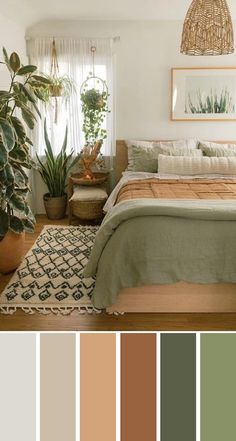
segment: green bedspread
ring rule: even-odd
[[[236,282],[236,205],[235,201],[184,200],[162,200],[140,199],[119,203],[106,216],[97,234],[92,252],[84,273],[85,277],[96,276],[96,283],[92,298],[92,302],[96,308],[104,308],[116,302],[117,295],[122,288],[153,284],[170,284],[180,281],[200,283]]]

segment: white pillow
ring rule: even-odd
[[[74,186],[74,189],[72,197],[71,196],[70,201],[87,201],[102,200],[107,199],[108,196],[105,187],[101,186],[87,186],[77,185],[79,186]]]
[[[199,156],[197,157],[203,156],[203,153],[201,149],[199,149],[189,146],[178,146],[176,147],[168,146],[164,143],[160,142],[160,144],[158,147],[158,153],[160,154],[174,156]]]
[[[135,165],[134,150],[136,151],[137,147],[140,152],[143,148],[144,150],[144,155],[147,151],[148,154],[149,149],[153,150],[156,146],[154,145],[156,144],[151,141],[133,140],[126,140],[125,142],[127,146],[128,150],[128,162],[127,171],[141,171],[136,169]],[[145,170],[140,170],[143,171],[147,171]]]
[[[210,174],[229,175],[236,175],[236,158],[228,157],[199,157],[173,156],[159,155],[158,162],[159,167],[158,169],[159,173],[166,174],[183,175],[187,176],[196,175],[206,175]]]
[[[184,148],[197,149],[198,147],[198,140],[194,138],[190,139],[184,139],[169,141],[161,141],[155,144],[159,144],[162,148],[174,148],[172,149],[179,148]]]

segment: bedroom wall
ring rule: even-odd
[[[114,43],[115,63],[116,105],[116,139],[135,138],[166,139],[188,137],[200,137],[215,140],[231,140],[236,139],[236,122],[174,122],[170,120],[171,81],[170,72],[171,67],[226,66],[235,66],[235,55],[212,57],[190,57],[179,54],[179,48],[183,22],[177,21],[89,21],[76,22],[42,22],[27,29],[27,36],[82,36],[94,37],[119,36],[121,40]],[[39,184],[37,180],[37,190],[39,190]],[[40,202],[40,212],[43,206]]]
[[[236,122],[170,122],[170,67],[207,66],[236,66],[236,55],[232,55],[212,57],[190,57],[180,54],[179,50],[182,28],[182,22],[178,21],[124,22],[116,21],[109,22],[95,21],[91,22],[81,21],[79,22],[45,22],[34,26],[28,29],[27,35],[96,36],[120,36],[120,41],[115,43],[114,50],[116,57],[116,134],[119,139],[132,137],[145,138],[171,138],[187,136],[200,136],[213,139],[236,139]]]
[[[4,46],[9,54],[15,50],[20,56],[23,62],[25,62],[27,58],[26,57],[25,31],[24,27],[19,25],[0,14],[0,60],[4,59],[2,58],[2,47]],[[9,74],[5,67],[0,64],[0,88],[4,88],[8,87],[9,83]]]

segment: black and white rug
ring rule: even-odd
[[[65,315],[75,311],[82,313],[100,312],[93,307],[90,299],[94,286],[95,280],[92,278],[83,278],[82,274],[93,245],[98,226],[80,226],[76,227],[68,226],[45,226],[35,243],[27,254],[5,289],[0,296],[0,313],[13,314],[17,309],[21,309],[31,314],[37,311],[44,314],[52,313]]]

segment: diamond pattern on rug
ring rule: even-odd
[[[94,243],[95,237],[99,227],[97,226],[82,226],[74,227],[70,226],[66,227],[60,226],[45,226],[35,243],[24,259],[0,297],[0,312],[8,314],[15,312],[18,307],[30,313],[37,311],[45,314],[50,312],[66,314],[76,310],[80,312],[91,312],[96,311],[90,300],[95,282],[95,278],[83,278],[82,274]]]

